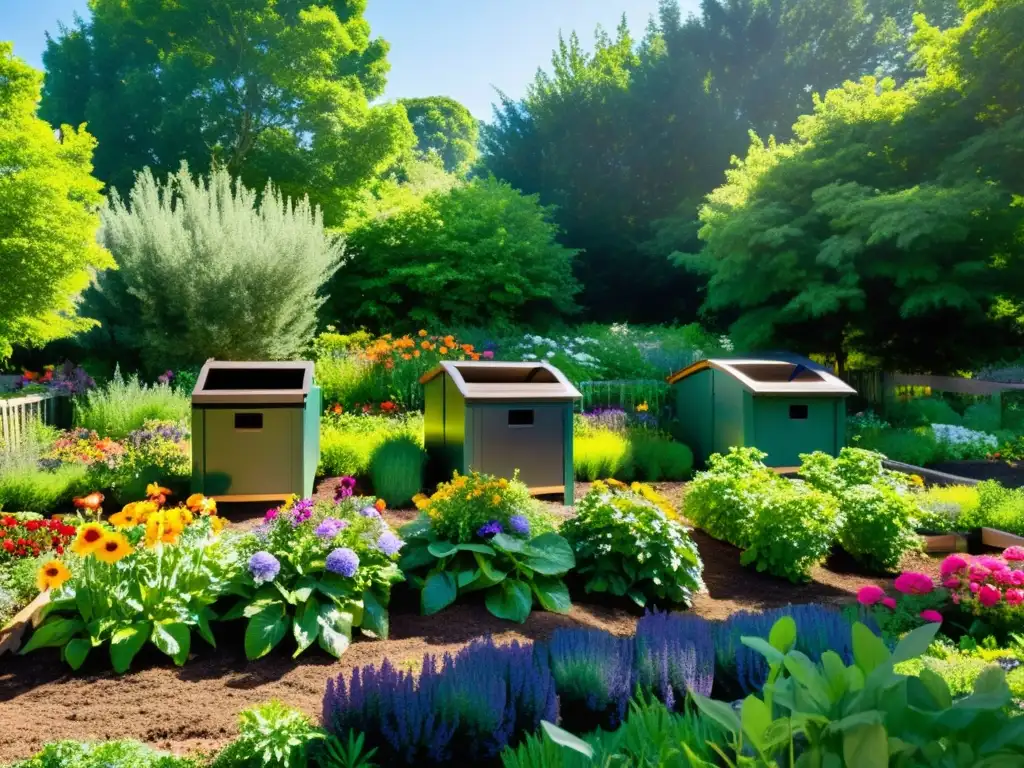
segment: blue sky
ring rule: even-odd
[[[641,35],[650,15],[657,10],[657,0],[369,0],[366,14],[374,33],[391,42],[390,59],[392,66],[386,98],[437,95],[446,95],[461,101],[479,118],[490,119],[495,86],[512,96],[520,97],[539,66],[547,68],[560,31],[578,30],[584,42],[590,42],[597,23],[613,29],[624,11],[635,35]],[[85,15],[88,0],[0,0],[0,40],[13,40],[16,54],[41,69],[46,30],[55,34],[59,20],[69,24],[75,12]],[[682,0],[684,14],[697,8],[698,0]]]

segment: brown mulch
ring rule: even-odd
[[[235,736],[237,715],[244,708],[275,698],[318,718],[326,680],[367,664],[378,664],[384,659],[415,669],[425,653],[441,654],[459,649],[474,638],[490,634],[500,641],[544,639],[559,627],[597,627],[620,635],[632,633],[640,612],[622,603],[574,594],[574,605],[568,616],[536,611],[520,627],[491,617],[480,601],[460,603],[431,618],[418,616],[415,595],[398,586],[391,604],[391,638],[386,641],[357,640],[339,661],[314,648],[293,661],[285,647],[260,661],[248,662],[243,655],[241,623],[217,627],[217,651],[195,638],[191,657],[181,669],[149,646],[138,656],[130,673],[120,677],[111,673],[106,652],[96,653],[78,673],[71,673],[54,650],[37,651],[23,658],[0,655],[0,762],[29,757],[45,743],[60,739],[98,739],[133,738],[179,754],[209,752],[223,746]],[[851,600],[857,589],[867,583],[888,584],[890,576],[867,577],[855,570],[852,563],[838,555],[813,571],[811,582],[798,586],[739,566],[739,550],[696,531],[692,532],[704,562],[707,593],[696,598],[692,612],[710,619],[722,619],[739,610],[753,610],[806,602],[838,603]],[[266,505],[223,505],[222,512],[241,529],[250,528],[262,517]],[[939,559],[920,555],[907,561],[904,566],[937,574]],[[667,483],[656,486],[677,505],[684,494],[684,484]],[[397,527],[415,517],[415,510],[388,511],[387,521]],[[333,498],[332,481],[325,481],[317,493]],[[570,515],[572,511],[553,500],[550,505],[560,514]],[[577,484],[577,498],[587,490],[587,484]]]

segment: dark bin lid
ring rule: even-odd
[[[467,402],[506,402],[529,401],[568,402],[580,398],[581,394],[558,369],[544,362],[510,362],[468,361],[454,362],[446,361],[419,380],[423,384],[440,375],[447,374]]]
[[[311,361],[255,362],[223,361],[208,360],[203,366],[192,394],[192,403],[197,405],[210,404],[246,406],[276,404],[303,404],[313,384],[314,365]]]
[[[706,369],[718,370],[732,377],[755,395],[842,396],[856,394],[855,389],[824,369],[814,369],[786,360],[758,359],[709,359],[700,361],[669,376],[667,381],[672,384]]]

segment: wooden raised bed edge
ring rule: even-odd
[[[981,532],[981,540],[983,545],[1003,549],[1012,546],[1024,546],[1024,537],[994,529],[982,527]]]
[[[50,590],[41,593],[13,617],[11,621],[0,630],[0,657],[6,652],[13,654],[20,648],[23,637],[30,624],[34,629],[40,622],[40,615],[43,608],[50,602]]]
[[[975,479],[963,477],[886,459],[883,462],[883,466],[888,469],[910,475],[918,475],[924,480],[937,485],[958,485],[975,486],[980,482]]]

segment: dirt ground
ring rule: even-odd
[[[179,754],[209,752],[222,746],[235,736],[237,715],[243,708],[275,698],[318,718],[326,680],[363,665],[380,663],[386,656],[394,663],[417,666],[425,653],[438,654],[456,650],[475,638],[490,634],[499,641],[543,639],[560,627],[593,627],[624,635],[633,631],[639,613],[628,606],[574,594],[574,605],[568,616],[534,611],[522,627],[493,618],[480,602],[460,603],[431,618],[418,616],[415,595],[397,587],[391,604],[391,638],[386,641],[357,640],[339,661],[313,648],[295,661],[284,649],[256,662],[247,662],[242,649],[242,623],[219,627],[217,651],[195,639],[191,657],[182,668],[174,667],[166,657],[147,646],[124,677],[111,673],[106,653],[98,653],[77,673],[71,673],[53,650],[38,651],[25,657],[0,656],[0,762],[28,757],[45,743],[60,739],[96,739],[133,738]],[[696,598],[692,612],[715,620],[736,612],[806,602],[838,603],[851,600],[857,589],[867,583],[887,584],[886,576],[870,578],[856,572],[852,564],[837,557],[814,570],[810,583],[796,585],[740,567],[738,550],[696,531],[694,537],[704,562],[707,591]],[[263,513],[263,508],[241,507],[221,510],[241,528],[253,526]],[[921,555],[912,558],[904,565],[936,574],[939,560]],[[663,484],[657,487],[677,504],[683,495],[683,484]],[[397,527],[415,516],[415,510],[388,512],[389,522]],[[329,480],[318,493],[334,496]],[[567,508],[551,503],[560,514],[572,514]],[[577,498],[587,487],[578,485]]]

